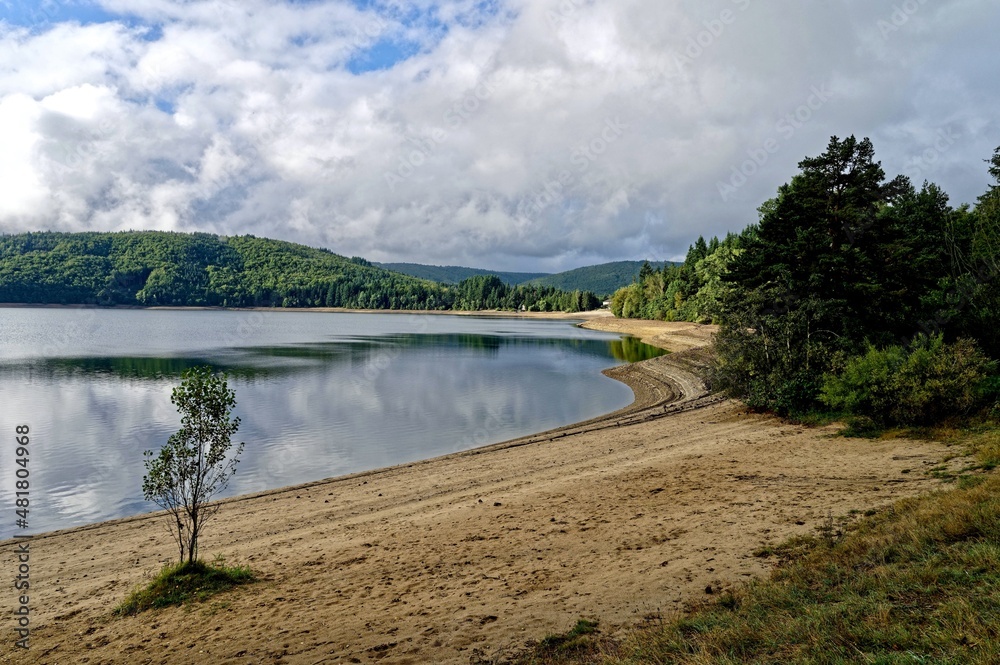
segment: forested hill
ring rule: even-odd
[[[201,233],[131,232],[95,232],[73,233],[39,232],[0,236],[0,303],[250,307],[255,306],[303,307],[318,306],[375,309],[421,309],[440,310],[523,309],[534,311],[576,311],[596,308],[599,304],[593,293],[570,293],[537,286],[510,287],[493,277],[474,277],[451,287],[382,269],[361,258],[345,258],[326,250],[248,235],[224,237]]]
[[[617,290],[634,282],[638,276],[644,263],[649,263],[654,269],[661,269],[667,264],[663,262],[625,261],[619,261],[580,268],[531,280],[530,284],[571,290],[576,289],[591,291],[601,296],[608,296]]]
[[[447,284],[456,284],[471,277],[478,276],[496,275],[501,281],[510,286],[517,285],[541,277],[545,277],[549,273],[501,272],[484,269],[455,266],[442,266],[407,263],[377,263],[378,266],[392,271],[419,278]]]
[[[454,266],[440,266],[406,263],[382,263],[376,265],[393,271],[420,278],[448,284],[458,283],[470,277],[494,275],[509,286],[524,284],[553,288],[565,291],[590,291],[600,296],[607,296],[619,289],[635,282],[645,261],[619,261],[574,269],[556,274],[490,271],[485,269]],[[655,262],[649,264],[658,270],[669,264]]]

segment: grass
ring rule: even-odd
[[[949,490],[900,502],[876,513],[855,514],[839,525],[831,518],[816,537],[801,537],[754,552],[758,556],[778,557],[778,566],[769,578],[754,581],[692,609],[677,618],[636,628],[622,638],[592,641],[584,651],[550,657],[541,641],[514,663],[594,663],[620,665],[643,663],[725,664],[842,663],[906,664],[1000,663],[1000,474],[989,473],[1000,464],[1000,430],[984,426],[977,431],[936,433],[966,447],[973,459]]]
[[[614,642],[600,634],[597,621],[581,618],[568,632],[557,634],[550,634],[540,641],[530,641],[522,648],[513,650],[506,654],[502,652],[489,657],[477,653],[471,661],[474,665],[565,665],[598,662],[608,650],[614,648]]]
[[[586,647],[589,642],[588,636],[595,634],[597,630],[598,622],[585,619],[580,619],[572,629],[564,634],[555,634],[545,637],[538,646],[543,652],[568,652],[580,650]]]
[[[226,566],[221,558],[217,558],[212,566],[201,561],[179,563],[165,566],[151,582],[135,590],[119,605],[113,610],[113,614],[120,616],[135,615],[146,610],[184,604],[191,601],[201,602],[217,594],[239,585],[250,583],[256,579],[253,573],[247,566]]]
[[[605,659],[606,663],[850,663],[1000,663],[1000,478],[992,476],[971,487],[903,502],[880,514],[856,523],[845,537],[831,546],[823,537],[799,542],[792,549],[791,560],[781,565],[769,579],[752,583],[732,594],[729,599],[706,606],[655,631],[639,631],[628,639],[622,656]]]

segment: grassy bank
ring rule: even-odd
[[[1000,459],[1000,429],[965,434],[959,444],[973,452],[972,462],[951,478],[954,487],[934,494],[904,501],[841,529],[833,522],[816,537],[795,539],[777,547],[762,549],[757,555],[779,557],[779,564],[770,578],[749,583],[733,592],[717,596],[681,617],[636,629],[623,639],[611,639],[595,633],[564,651],[552,648],[553,638],[531,646],[509,663],[935,663],[1000,663],[1000,475],[990,473]]]

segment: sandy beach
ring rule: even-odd
[[[626,629],[649,615],[667,615],[691,601],[766,571],[770,563],[751,554],[757,546],[816,531],[828,517],[881,506],[938,486],[924,472],[948,454],[943,445],[900,439],[876,442],[832,437],[836,427],[810,429],[748,412],[737,403],[708,394],[699,376],[713,328],[694,324],[617,320],[602,314],[587,316],[585,327],[634,335],[676,353],[607,371],[635,391],[636,403],[608,416],[528,437],[446,457],[227,500],[201,542],[202,558],[249,564],[263,580],[197,605],[114,619],[110,609],[177,555],[161,516],[140,516],[35,537],[31,542],[31,649],[14,651],[10,615],[5,621],[0,663],[214,663],[230,665],[352,663],[467,663],[480,655],[490,657],[572,626],[581,616],[598,620],[604,632]],[[0,543],[5,570],[14,571],[14,543]],[[8,584],[6,607],[16,600]]]

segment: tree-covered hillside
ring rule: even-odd
[[[447,284],[456,284],[471,277],[494,275],[506,284],[511,286],[520,284],[541,277],[545,277],[549,273],[503,272],[484,269],[455,266],[441,266],[407,263],[377,263],[378,266],[392,271],[419,278]]]
[[[684,262],[679,264],[666,264],[659,268],[647,262],[641,265],[631,283],[617,290],[611,298],[611,308],[616,317],[711,323],[717,318],[719,296],[722,285],[721,277],[731,259],[739,253],[740,236],[731,233],[724,239],[713,238],[707,242],[701,237],[690,247]]]
[[[440,266],[406,263],[380,263],[375,265],[390,270],[419,278],[447,284],[456,284],[471,277],[494,275],[509,286],[524,284],[558,289],[564,291],[590,291],[602,297],[610,295],[618,289],[635,281],[643,264],[649,262],[637,261],[620,261],[579,268],[555,274],[543,273],[501,272],[477,268],[454,266]],[[672,264],[662,262],[656,262],[649,264],[659,269]]]
[[[613,293],[618,289],[635,281],[643,265],[650,262],[638,261],[620,261],[584,267],[530,280],[530,284],[552,287],[563,290],[578,290],[591,291],[601,296],[607,296]],[[648,264],[659,269],[672,264],[660,262],[656,262]]]
[[[327,250],[251,236],[224,236],[148,231],[108,233],[93,232],[69,233],[42,232],[0,236],[0,301],[9,303],[244,307],[253,306],[307,307],[316,306],[376,309],[520,309],[540,311],[575,311],[596,306],[594,294],[566,293],[543,287],[498,287],[480,276],[451,287],[381,269],[361,258],[346,259]]]

